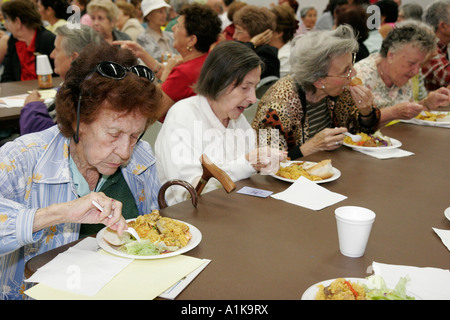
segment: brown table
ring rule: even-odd
[[[367,269],[373,261],[390,264],[398,264],[425,267],[449,268],[450,254],[432,228],[450,229],[450,222],[444,218],[444,210],[450,206],[449,187],[450,129],[429,127],[399,123],[383,129],[383,133],[402,142],[402,149],[414,152],[413,156],[395,159],[379,160],[344,147],[332,152],[321,152],[304,160],[317,161],[330,157],[334,166],[342,172],[341,177],[335,181],[322,185],[332,191],[347,195],[348,199],[319,211],[308,210],[270,197],[264,199],[233,193],[227,194],[222,188],[201,196],[196,210],[189,201],[162,210],[163,215],[183,220],[196,226],[202,233],[203,238],[199,246],[186,254],[195,257],[212,259],[211,263],[202,272],[176,299],[190,299],[299,299],[304,291],[314,283],[338,277],[367,277]],[[377,215],[365,254],[362,258],[349,258],[339,253],[334,209],[347,205],[363,206],[373,210]],[[255,175],[249,179],[237,182],[237,189],[248,186],[279,192],[288,187],[289,183],[277,180],[270,176]],[[55,256],[60,249],[32,258],[26,266],[28,276]]]
[[[38,89],[38,80],[30,80],[26,81],[9,82],[0,83],[1,90],[0,95],[1,97],[5,97],[10,96],[19,95],[27,93],[32,90]],[[10,108],[0,107],[0,128],[4,129],[13,128],[19,128],[19,123],[20,113],[23,107],[18,107]],[[53,84],[56,88],[63,80],[59,77],[53,78]]]

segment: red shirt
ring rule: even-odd
[[[183,63],[173,68],[171,72],[167,78],[162,85],[162,90],[175,102],[196,95],[192,87],[197,81],[199,77],[201,69],[207,57],[208,53],[201,56]]]
[[[433,91],[438,89],[441,87],[447,87],[450,83],[450,63],[448,57],[448,45],[439,40],[437,55],[428,60],[422,67],[422,73],[425,78],[425,86],[428,91]]]
[[[24,41],[19,41],[15,42],[16,50],[20,63],[21,67],[21,81],[28,80],[37,79],[35,63],[36,59],[35,52],[35,44],[37,31],[36,31],[32,40],[28,47]]]

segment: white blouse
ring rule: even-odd
[[[195,96],[182,100],[173,105],[168,112],[157,138],[155,145],[155,151],[157,159],[157,169],[161,183],[174,179],[179,179],[189,182],[195,187],[203,172],[200,160],[201,154],[206,154],[212,162],[227,173],[233,181],[244,180],[256,172],[250,163],[245,159],[245,155],[256,148],[256,135],[243,114],[237,120],[230,120],[227,129],[213,112],[206,98],[202,96]],[[183,187],[173,186],[166,190],[165,196],[167,203],[171,205],[186,200],[189,194]],[[203,192],[207,192],[222,186],[217,180],[212,177],[206,185]]]

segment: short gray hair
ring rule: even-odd
[[[62,49],[67,56],[71,56],[75,52],[80,53],[87,44],[91,43],[102,43],[103,39],[94,29],[86,25],[80,25],[80,28],[75,28],[71,29],[66,25],[62,25],[56,29],[56,34],[62,37],[61,44]]]
[[[300,10],[300,17],[302,18],[306,17],[307,13],[311,10],[315,10],[317,12],[316,8],[312,6],[307,6],[309,7],[305,7]]]
[[[440,22],[443,22],[450,25],[450,0],[441,0],[432,3],[426,8],[425,13],[423,19],[426,23],[433,27],[436,32]]]
[[[430,53],[435,49],[437,43],[437,39],[431,27],[425,23],[414,20],[406,20],[396,25],[396,27],[388,33],[387,37],[383,40],[380,51],[380,55],[385,58],[388,52],[394,52],[400,49],[407,44],[412,44],[417,47],[423,52]]]
[[[339,26],[335,30],[317,31],[310,31],[296,40],[290,58],[291,68],[295,81],[306,90],[314,92],[316,89],[313,83],[319,79],[327,76],[330,67],[331,61],[334,57],[341,56],[348,53],[357,52],[359,47],[352,27],[344,24]]]

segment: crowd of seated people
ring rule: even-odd
[[[1,8],[7,30],[0,40],[0,61],[4,68],[1,81],[15,82],[36,79],[35,52],[48,55],[55,75],[63,80],[51,105],[45,105],[37,90],[26,98],[20,121],[21,135],[0,147],[0,163],[15,162],[14,170],[0,170],[0,209],[9,222],[0,224],[0,264],[5,266],[0,276],[0,298],[5,299],[22,299],[24,263],[33,256],[92,233],[108,224],[121,233],[125,227],[125,220],[158,208],[157,196],[162,184],[173,179],[182,179],[195,187],[202,176],[201,154],[205,154],[234,181],[245,179],[258,172],[272,171],[286,158],[297,159],[324,150],[331,151],[341,148],[346,131],[372,133],[395,120],[413,118],[421,112],[450,106],[448,50],[450,17],[450,0],[437,0],[428,6],[408,5],[400,6],[392,0],[380,0],[373,4],[381,9],[380,24],[375,30],[368,26],[370,1],[331,0],[322,15],[314,8],[304,8],[296,1],[280,1],[269,6],[254,5],[241,1],[185,1],[145,0],[141,1],[75,0],[70,3],[80,7],[81,27],[73,30],[59,13],[58,0],[9,0]],[[161,128],[157,134],[155,151],[143,135],[151,125],[159,120]],[[268,76],[279,78],[260,99],[256,94],[260,80]],[[184,189],[171,189],[167,196],[170,206],[188,198]],[[261,139],[261,129],[278,131],[280,138],[274,146],[269,135]],[[210,179],[203,190],[208,192],[221,186],[216,179]],[[254,118],[248,120],[243,112],[253,104],[257,110]],[[105,207],[102,213],[92,205],[93,199]],[[354,77],[361,78],[362,84],[350,86]],[[172,4],[174,15],[169,15]]]

